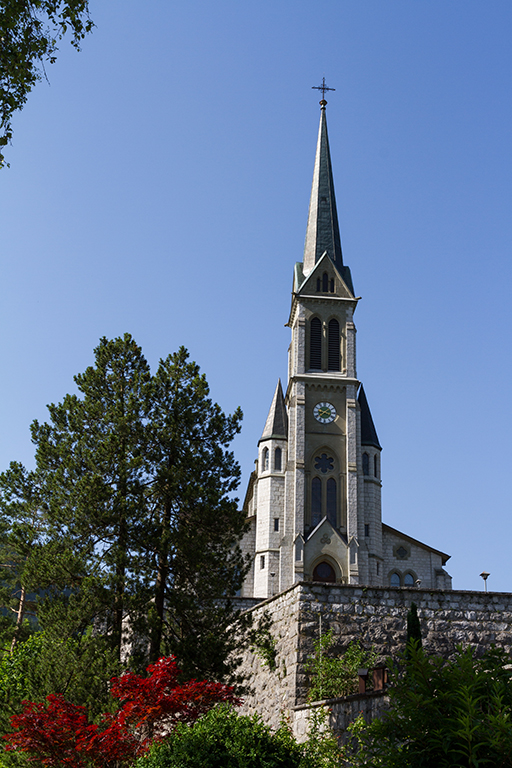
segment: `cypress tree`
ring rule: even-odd
[[[416,604],[412,601],[410,609],[407,614],[407,649],[413,644],[416,648],[422,648],[422,640],[420,623]]]

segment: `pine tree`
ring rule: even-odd
[[[153,516],[153,535],[147,538],[144,555],[145,577],[153,592],[152,598],[150,661],[156,660],[161,653],[172,653],[178,657],[185,674],[209,678],[225,678],[232,669],[232,662],[228,662],[229,651],[233,646],[233,610],[229,598],[240,588],[246,565],[237,544],[245,528],[245,515],[238,510],[238,501],[230,496],[239,484],[240,470],[232,452],[226,449],[239,429],[242,416],[240,409],[228,417],[209,397],[209,387],[198,366],[188,360],[188,353],[183,348],[161,362],[152,385],[152,407],[149,424],[148,454],[152,467],[153,481],[147,495]]]
[[[46,518],[41,506],[39,490],[35,473],[29,472],[19,463],[12,462],[8,470],[0,475],[0,601],[5,610],[0,622],[0,646],[2,650],[12,652],[17,644],[28,636],[28,627],[30,620],[34,621],[34,595],[30,593],[38,586],[33,574],[35,564],[39,562],[47,526]]]
[[[34,422],[31,429],[36,449],[36,460],[55,540],[68,542],[87,564],[86,574],[104,582],[108,604],[103,606],[102,624],[121,656],[123,618],[129,610],[129,601],[136,588],[137,576],[130,567],[133,556],[137,551],[140,522],[145,517],[144,488],[145,475],[144,450],[144,432],[148,409],[149,368],[140,348],[128,334],[112,341],[103,338],[95,351],[95,365],[74,378],[81,396],[67,395],[60,404],[49,406],[50,422],[42,424]]]
[[[129,335],[113,340],[102,339],[95,351],[95,363],[75,379],[79,392],[49,406],[49,421],[31,425],[36,451],[35,477],[47,526],[41,563],[45,566],[32,574],[46,592],[38,604],[38,622],[45,632],[77,639],[92,627],[107,640],[119,660],[130,651],[138,668],[163,654],[175,654],[185,675],[220,680],[230,679],[236,666],[234,622],[243,623],[229,599],[239,588],[247,567],[238,544],[245,527],[245,519],[232,495],[239,482],[240,470],[228,445],[240,429],[241,411],[228,416],[210,399],[207,381],[184,348],[162,361],[153,377],[140,348]]]

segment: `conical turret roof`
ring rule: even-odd
[[[358,396],[358,400],[361,414],[361,445],[366,446],[372,446],[376,448],[381,449],[377,434],[363,386],[361,385]]]
[[[287,440],[288,432],[288,420],[284,398],[280,379],[279,378],[276,388],[264,429],[260,441],[270,439],[283,439]]]

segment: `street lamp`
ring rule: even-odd
[[[490,574],[490,573],[483,571],[480,575],[484,581],[485,588],[485,592],[487,592],[487,580]]]

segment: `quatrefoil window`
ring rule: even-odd
[[[315,469],[325,474],[326,473],[333,470],[334,466],[334,460],[332,457],[328,457],[326,453],[321,454],[323,455],[315,457]]]

